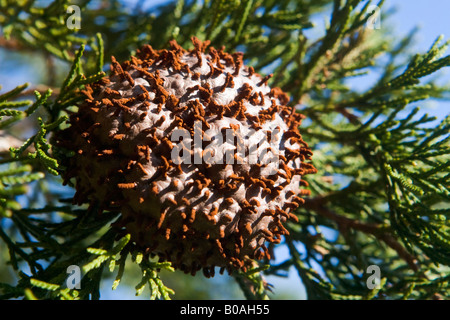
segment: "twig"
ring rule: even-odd
[[[347,110],[346,108],[342,107],[335,107],[336,111],[340,113],[351,123],[355,125],[359,125],[361,124],[359,120],[358,116],[355,115]]]
[[[18,95],[17,96],[17,97],[30,96],[34,96],[34,92],[37,91],[41,93],[43,93],[50,89],[52,90],[52,96],[56,96],[59,95],[60,91],[60,89],[56,87],[49,86],[44,84],[38,84],[33,87],[23,91]]]
[[[6,39],[5,37],[1,36],[0,37],[0,47],[10,50],[22,50],[27,49],[16,39],[10,38],[12,39]]]
[[[400,258],[406,261],[410,268],[415,271],[418,271],[417,259],[412,255],[385,229],[383,225],[375,223],[364,223],[360,221],[339,215],[327,208],[324,204],[324,198],[320,197],[317,197],[313,199],[305,199],[305,207],[315,212],[324,217],[335,221],[338,225],[339,230],[345,232],[349,229],[353,229],[375,236],[378,240],[382,241],[391,248],[396,251]]]

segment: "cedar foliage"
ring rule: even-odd
[[[308,299],[436,299],[449,297],[450,288],[450,227],[449,142],[450,116],[438,121],[416,106],[418,101],[448,98],[449,87],[438,84],[431,75],[450,64],[450,56],[444,56],[448,43],[439,37],[426,52],[409,55],[412,35],[399,40],[389,36],[383,28],[373,30],[367,27],[374,12],[368,10],[373,3],[384,10],[383,1],[353,0],[203,0],[177,0],[146,8],[141,1],[132,10],[122,1],[66,1],[0,0],[0,46],[14,52],[31,52],[48,60],[49,81],[43,84],[24,84],[0,94],[0,130],[3,138],[11,134],[25,121],[34,128],[21,145],[0,145],[0,253],[2,268],[10,270],[18,278],[15,283],[0,283],[0,298],[79,299],[99,299],[102,280],[109,269],[116,278],[112,288],[117,288],[130,263],[138,266],[141,275],[135,284],[137,296],[148,286],[151,299],[167,299],[178,296],[161,281],[160,270],[173,271],[169,263],[158,263],[136,249],[127,236],[120,239],[107,227],[118,218],[118,213],[108,212],[98,215],[95,208],[71,206],[70,192],[61,190],[59,150],[52,145],[52,133],[66,125],[67,115],[82,98],[81,91],[85,85],[96,81],[105,75],[112,54],[120,61],[126,59],[145,43],[162,50],[174,38],[181,46],[190,47],[191,36],[211,40],[211,45],[245,53],[246,64],[254,67],[257,72],[274,74],[268,84],[281,87],[291,98],[290,103],[308,118],[301,128],[302,135],[314,152],[313,162],[319,173],[306,177],[311,194],[296,212],[299,222],[287,224],[290,233],[281,244],[290,250],[284,262],[258,261],[252,271],[232,275],[247,299],[264,299],[270,297],[270,288],[264,280],[265,275],[283,276],[291,267],[296,270],[305,288]],[[81,289],[70,289],[65,286],[68,265],[82,265]],[[368,89],[361,92],[348,85],[347,79],[375,73],[376,79]],[[376,289],[368,289],[366,268],[371,265],[380,266],[382,280]],[[311,39],[305,34],[316,27],[311,21],[316,16],[329,17],[324,35]],[[66,24],[71,15],[66,10],[73,3],[81,9],[81,29],[69,29]],[[68,66],[65,79],[55,77],[55,60]]]

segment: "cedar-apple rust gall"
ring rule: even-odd
[[[174,267],[193,274],[200,270],[207,276],[213,276],[217,267],[230,273],[238,269],[247,270],[255,259],[271,258],[266,243],[279,243],[284,235],[289,234],[284,224],[289,220],[296,221],[295,209],[304,202],[301,196],[308,194],[303,176],[317,171],[310,162],[312,153],[306,142],[302,138],[299,127],[304,117],[288,106],[289,98],[281,89],[268,87],[269,76],[263,77],[256,73],[253,68],[244,65],[242,53],[227,53],[223,48],[217,49],[193,37],[193,49],[187,50],[171,40],[169,49],[157,50],[147,45],[138,50],[136,55],[121,64],[112,56],[110,75],[84,88],[85,99],[69,120],[70,126],[56,134],[57,145],[74,155],[60,160],[66,169],[62,174],[66,184],[72,179],[76,188],[74,204],[88,203],[103,210],[119,210],[122,217],[111,226],[119,233],[129,233],[133,242],[145,252],[164,261],[170,261]]]
[[[238,125],[218,130],[210,128],[204,131],[202,129],[202,122],[198,120],[194,122],[194,131],[193,138],[188,130],[181,128],[174,130],[171,136],[171,142],[179,142],[172,147],[171,156],[171,160],[175,165],[182,164],[201,164],[212,165],[216,164],[265,165],[264,170],[261,170],[261,176],[268,176],[277,174],[279,161],[279,146],[277,136],[280,132],[280,127],[271,128],[265,132],[255,130],[249,127],[244,133]],[[204,149],[205,142],[207,143]]]

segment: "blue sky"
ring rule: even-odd
[[[385,4],[389,7],[393,6],[397,8],[397,11],[391,20],[395,28],[393,32],[405,35],[413,28],[416,26],[420,27],[418,40],[416,45],[418,49],[424,50],[428,49],[431,43],[438,35],[443,34],[448,38],[450,37],[450,23],[449,19],[450,7],[450,1],[446,0],[387,0]]]

